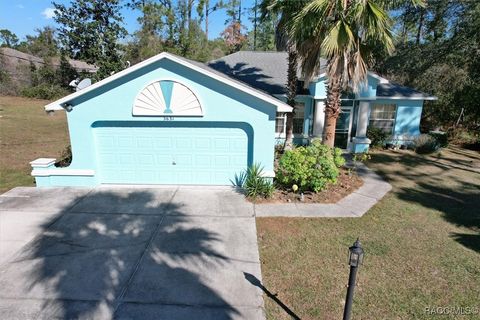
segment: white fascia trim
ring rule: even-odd
[[[367,70],[367,75],[368,75],[378,80],[379,80],[380,83],[389,83],[391,82],[387,79],[382,77],[375,73],[368,71]],[[323,73],[312,79],[312,83],[314,81],[317,81],[321,79],[326,77],[326,73]]]
[[[95,170],[83,169],[68,169],[54,168],[52,169],[33,169],[31,173],[32,176],[94,176],[95,174]]]
[[[326,74],[325,72],[317,76],[312,78],[310,82],[310,83],[319,81],[320,80],[323,78],[326,78]]]
[[[431,101],[438,100],[438,98],[434,96],[424,97],[389,97],[375,96],[377,97],[373,97],[377,100],[427,100]]]
[[[387,79],[382,77],[375,73],[368,71],[367,70],[367,75],[368,75],[380,81],[378,82],[383,84],[387,83],[389,83],[391,82]]]
[[[372,101],[376,100],[377,97],[357,97],[354,99],[352,100],[363,101]]]
[[[151,64],[163,59],[168,59],[219,81],[236,88],[271,104],[276,106],[278,112],[291,112],[292,108],[283,102],[267,94],[265,94],[240,83],[221,76],[183,60],[165,52],[163,52],[157,55],[132,66],[110,76],[79,91],[73,93],[49,104],[45,106],[45,110],[48,111],[62,110],[64,105],[68,104],[72,100],[124,76]]]
[[[299,94],[295,95],[295,97],[312,97],[311,95],[305,94]],[[287,97],[287,94],[273,94],[273,96],[278,97]]]

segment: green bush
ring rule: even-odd
[[[367,131],[367,138],[371,140],[371,142],[370,146],[375,148],[376,147],[381,147],[385,145],[386,141],[388,138],[388,134],[384,131],[382,129],[370,126],[368,126]]]
[[[339,168],[345,165],[345,158],[343,157],[343,153],[341,149],[337,148],[334,148],[333,151],[333,159],[335,164],[337,168]]]
[[[440,145],[436,138],[430,135],[426,134],[422,134],[420,135],[414,139],[414,148],[416,153],[422,154],[426,154],[431,153],[439,149]]]
[[[333,149],[323,144],[319,141],[315,139],[309,146],[303,147],[298,147],[284,153],[279,162],[276,174],[277,182],[287,188],[291,188],[294,184],[299,186],[300,191],[311,191],[318,192],[325,189],[329,183],[336,183],[339,172],[338,168],[344,165],[345,161],[341,154],[341,150],[337,148]]]
[[[263,177],[263,168],[258,164],[254,164],[248,168],[244,176],[243,186],[247,196],[248,197],[255,199],[259,197],[268,198],[272,197],[275,189],[271,181]]]
[[[448,136],[446,132],[434,131],[433,131],[429,133],[429,135],[436,139],[436,140],[441,148],[449,146],[448,145]]]
[[[68,145],[62,152],[60,158],[55,164],[56,167],[67,167],[71,164],[72,160],[72,156],[71,145]]]
[[[42,83],[36,86],[31,87],[27,87],[21,90],[21,95],[26,97],[33,98],[45,99],[50,100],[62,97],[69,94],[67,90],[58,85]]]

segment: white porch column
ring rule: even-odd
[[[313,136],[315,137],[322,138],[323,136],[324,125],[325,119],[325,104],[323,100],[315,100],[314,105],[314,109],[313,130]]]
[[[360,101],[359,103],[358,114],[358,118],[356,132],[356,137],[363,138],[361,137],[366,137],[367,130],[369,119],[368,120],[369,110],[369,101]]]
[[[370,101],[360,101],[359,103],[357,123],[356,136],[353,140],[353,144],[352,153],[360,153],[367,152],[371,141],[366,137],[367,129],[369,121],[369,109]]]

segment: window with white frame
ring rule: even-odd
[[[304,104],[297,104],[295,110],[295,114],[293,118],[293,134],[303,134],[304,128],[304,114],[305,108]]]
[[[293,134],[303,134],[304,124],[304,111],[305,107],[303,103],[297,103],[295,110],[295,114],[293,120]],[[277,137],[285,137],[286,133],[286,123],[287,113],[278,113],[278,111],[276,115],[275,130]]]
[[[396,104],[372,104],[369,122],[369,126],[381,129],[388,134],[393,134],[394,125],[396,112]]]
[[[275,129],[275,133],[278,135],[283,135],[285,134],[286,120],[286,114],[277,112],[276,115]]]

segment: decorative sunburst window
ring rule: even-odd
[[[203,111],[198,99],[190,89],[182,84],[171,80],[160,80],[152,83],[146,86],[137,96],[134,103],[132,113],[135,116],[164,116],[168,117],[175,116],[203,116]]]

